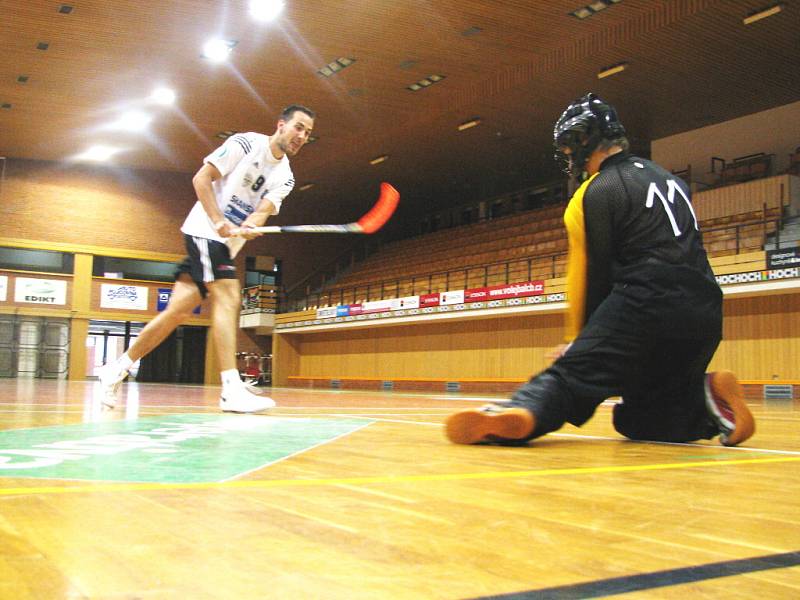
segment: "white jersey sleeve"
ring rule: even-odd
[[[233,171],[234,169],[245,156],[252,151],[252,141],[242,134],[235,134],[227,139],[222,145],[204,159],[204,163],[210,163],[219,170],[220,174],[224,177]]]

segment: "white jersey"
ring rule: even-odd
[[[286,154],[280,159],[275,159],[269,147],[269,136],[251,132],[236,134],[230,137],[216,150],[204,159],[204,163],[213,164],[223,177],[213,182],[217,205],[228,221],[238,226],[255,210],[262,199],[267,198],[274,204],[276,214],[280,209],[283,200],[294,188],[294,178]],[[189,235],[224,242],[225,238],[218,235],[211,220],[198,199],[183,224],[180,231]]]

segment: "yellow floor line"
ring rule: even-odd
[[[202,483],[129,483],[95,484],[71,486],[37,486],[0,489],[0,496],[47,494],[62,494],[140,491],[154,491],[176,489],[196,490],[205,489],[260,489],[288,487],[312,487],[316,486],[386,484],[491,479],[507,479],[561,475],[577,475],[687,469],[711,467],[770,464],[777,463],[800,462],[800,457],[766,457],[761,458],[730,460],[716,460],[689,462],[622,466],[585,467],[520,471],[507,471],[419,475],[375,476],[341,478],[250,480]]]

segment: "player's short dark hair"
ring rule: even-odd
[[[308,108],[302,105],[296,104],[292,104],[284,108],[280,116],[280,120],[288,121],[292,118],[295,112],[301,112],[307,115],[312,119],[316,118],[315,112]]]
[[[598,149],[607,150],[611,148],[616,146],[620,147],[624,151],[628,151],[630,148],[630,143],[626,136],[621,136],[616,138],[610,139],[604,139],[600,141],[598,145]]]

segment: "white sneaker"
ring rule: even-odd
[[[232,386],[228,388],[223,388],[219,403],[220,409],[225,412],[246,413],[250,413],[259,412],[272,407],[276,406],[275,402],[267,396],[257,395],[253,393],[243,384],[240,386]]]
[[[117,394],[120,388],[121,384],[128,375],[128,370],[120,370],[118,366],[114,363],[110,363],[101,367],[98,371],[98,377],[101,385],[102,393],[101,401],[106,407],[113,408],[116,406],[117,398]]]

